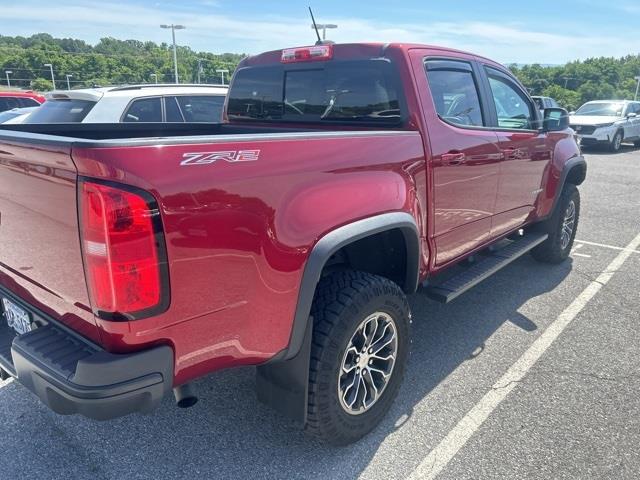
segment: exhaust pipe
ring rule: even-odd
[[[187,384],[176,387],[173,391],[176,403],[179,408],[189,408],[193,406],[198,402],[198,398],[195,394],[191,385],[192,384]]]

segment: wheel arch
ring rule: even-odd
[[[587,165],[586,161],[582,155],[577,155],[566,161],[564,165],[555,191],[552,205],[547,215],[539,220],[545,220],[553,215],[557,207],[560,196],[566,184],[570,183],[577,186],[583,183],[586,178],[587,170]]]
[[[317,287],[327,263],[337,251],[349,245],[375,235],[394,230],[401,232],[406,252],[406,274],[402,288],[408,294],[416,291],[418,284],[420,261],[420,237],[416,222],[413,216],[405,212],[393,212],[377,215],[353,222],[334,229],[320,238],[312,249],[307,260],[300,285],[298,299],[288,346],[265,364],[257,366],[257,388],[258,398],[275,409],[304,425],[307,419],[308,382],[313,321],[311,317],[311,308]]]
[[[367,238],[385,232],[396,230],[400,232],[404,241],[406,260],[404,280],[400,285],[406,293],[413,293],[417,290],[420,264],[420,245],[418,228],[414,217],[406,212],[391,212],[370,217],[341,226],[329,232],[320,238],[311,251],[306,264],[300,285],[298,299],[288,348],[278,356],[284,360],[290,359],[297,354],[303,342],[304,335],[308,321],[315,292],[324,269],[332,256],[345,247]]]

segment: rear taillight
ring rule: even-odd
[[[94,312],[101,318],[113,320],[126,320],[142,318],[163,312],[168,306],[168,279],[166,254],[159,209],[156,200],[147,192],[121,185],[84,180],[79,183],[79,204],[81,237],[88,288]]]
[[[332,45],[320,45],[318,46],[314,46],[286,49],[282,51],[281,62],[286,63],[317,61],[330,60],[333,56],[333,49]]]

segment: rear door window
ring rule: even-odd
[[[163,122],[162,109],[162,101],[161,97],[153,97],[151,98],[144,98],[133,101],[122,118],[122,122],[128,123],[145,122]]]
[[[484,122],[479,97],[478,90],[471,64],[467,62],[454,60],[427,60],[426,67],[429,86],[438,116],[443,120],[454,125],[475,127],[484,126]]]
[[[94,106],[95,102],[86,100],[72,99],[52,99],[44,103],[26,118],[25,123],[80,123]]]
[[[178,105],[176,97],[170,96],[164,98],[165,104],[165,108],[166,122],[183,122],[185,121]]]
[[[216,96],[210,95],[208,96],[177,96],[176,98],[183,116],[186,122],[220,123],[222,119],[222,114],[225,98],[223,95]]]

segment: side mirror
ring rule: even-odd
[[[626,115],[628,119],[629,118],[636,118],[638,115],[635,113],[631,112]]]
[[[543,125],[542,130],[545,132],[561,131],[566,130],[569,126],[569,114],[565,109],[559,108],[545,108],[543,116]]]

